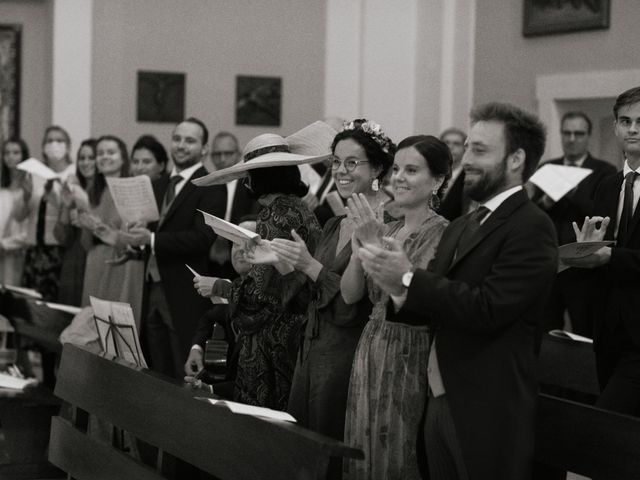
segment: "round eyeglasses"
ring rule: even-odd
[[[370,161],[366,160],[353,159],[349,158],[343,162],[337,157],[333,157],[331,163],[331,167],[334,171],[339,169],[341,165],[344,165],[345,170],[348,172],[354,171],[357,166],[362,163],[367,163]]]

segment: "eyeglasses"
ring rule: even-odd
[[[348,159],[343,162],[337,157],[333,157],[331,161],[331,166],[332,170],[338,170],[342,164],[347,172],[353,172],[357,166],[362,163],[367,163],[370,161],[366,160],[352,159]]]

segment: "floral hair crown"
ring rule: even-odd
[[[360,130],[372,138],[381,148],[385,153],[390,154],[393,144],[390,138],[385,134],[380,125],[370,120],[359,119],[348,122],[344,122],[342,131],[353,130]]]

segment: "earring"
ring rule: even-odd
[[[372,182],[371,187],[374,192],[378,192],[380,188],[379,181],[376,177]]]
[[[439,209],[441,202],[441,201],[438,195],[438,191],[437,190],[433,190],[430,198],[428,202],[428,207],[435,211]]]

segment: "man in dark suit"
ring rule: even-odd
[[[604,240],[615,240],[615,246],[603,248],[588,257],[572,260],[571,266],[593,269],[599,281],[597,295],[592,297],[591,302],[595,317],[594,347],[599,381],[602,392],[596,406],[640,417],[640,209],[637,204],[640,197],[640,86],[623,92],[617,99],[613,109],[615,134],[624,152],[625,159],[623,171],[603,180],[596,193],[594,210],[595,216],[586,221],[578,235],[581,241],[598,240],[604,235]],[[599,228],[597,223],[604,218],[603,224]]]
[[[546,211],[556,227],[559,245],[575,242],[576,238],[572,226],[572,222],[582,223],[585,217],[593,212],[595,191],[604,177],[615,174],[615,168],[612,164],[594,157],[589,153],[589,141],[592,129],[592,122],[584,112],[572,111],[564,114],[561,121],[561,137],[564,156],[549,161],[550,164],[579,167],[592,170],[591,174],[587,177],[574,189],[556,202],[535,186],[532,186],[533,193],[532,198],[539,207]],[[562,329],[564,325],[564,312],[568,311],[572,332],[589,337],[593,336],[592,313],[584,298],[593,292],[593,276],[583,270],[567,269],[559,274],[555,281],[545,314],[545,330]]]
[[[249,190],[239,180],[232,180],[225,185],[227,193],[227,200],[224,219],[232,223],[237,224],[248,215],[256,214],[259,209],[258,203]],[[241,159],[241,155],[237,138],[231,132],[221,131],[213,138],[210,155],[213,170],[221,170],[237,164]],[[219,236],[212,245],[209,256],[210,262],[210,272],[213,276],[232,279],[236,277],[236,273],[231,264],[231,242]]]
[[[542,308],[557,267],[557,245],[552,222],[528,198],[521,186],[535,170],[545,144],[544,127],[537,118],[511,105],[493,103],[477,107],[471,114],[472,125],[463,161],[466,193],[481,205],[478,209],[452,222],[446,229],[428,270],[414,270],[399,242],[388,238],[386,248],[368,245],[358,250],[364,268],[375,282],[391,296],[387,311],[387,320],[410,324],[428,324],[435,332],[428,363],[429,396],[424,429],[427,458],[432,479],[530,479],[533,459],[536,403],[538,391],[535,367]]]
[[[199,296],[193,288],[193,274],[186,268],[187,264],[201,274],[207,273],[207,256],[216,234],[205,224],[202,215],[196,210],[202,210],[217,216],[223,216],[226,203],[225,186],[197,187],[190,181],[208,173],[202,166],[202,159],[206,155],[208,131],[203,123],[195,118],[188,118],[176,126],[172,134],[171,151],[174,167],[170,177],[162,178],[152,183],[161,219],[147,228],[132,229],[136,245],[146,245],[149,252],[146,275],[142,336],[153,369],[176,378],[182,378],[184,365],[198,321],[210,305],[209,301]]]
[[[452,174],[439,210],[440,214],[451,221],[469,212],[474,206],[471,200],[464,192],[464,181],[465,175],[463,170],[461,161],[465,151],[466,134],[462,130],[452,127],[445,130],[441,133],[440,138],[449,147],[452,157]]]

